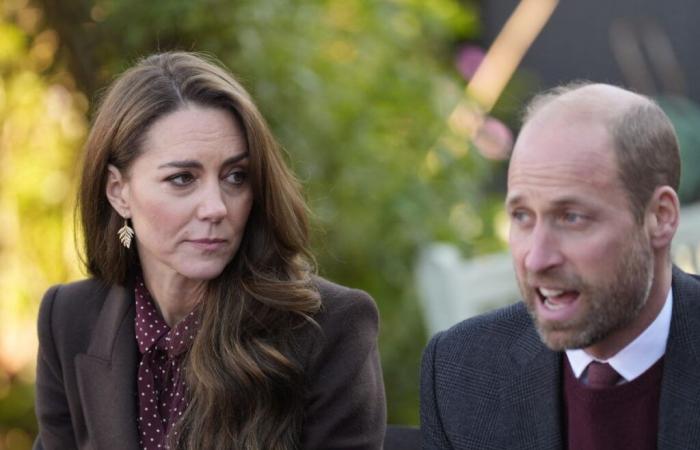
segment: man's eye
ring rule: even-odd
[[[580,223],[583,219],[583,215],[573,212],[567,212],[562,215],[562,220],[566,223],[571,224],[575,224]]]
[[[519,210],[515,210],[510,213],[510,214],[512,221],[515,222],[521,223],[526,221],[528,217],[528,215],[525,211]]]
[[[167,178],[166,180],[176,186],[186,186],[194,181],[194,177],[189,173],[178,173]]]

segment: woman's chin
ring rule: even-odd
[[[225,267],[225,264],[208,264],[204,265],[198,266],[197,265],[188,267],[179,273],[186,278],[193,281],[209,281],[218,277],[223,271]]]

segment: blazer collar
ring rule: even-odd
[[[672,285],[674,300],[670,332],[664,362],[659,417],[659,449],[693,448],[697,447],[697,433],[691,431],[700,429],[700,357],[700,285],[700,280],[695,276],[689,275],[674,266],[672,280]]]
[[[659,429],[658,446],[660,450],[683,448],[693,448],[697,446],[697,434],[688,431],[700,429],[700,277],[689,275],[674,266],[672,282],[674,301],[670,331],[665,355],[659,411]],[[550,351],[541,341],[534,327],[530,325],[512,348],[509,374],[510,380],[505,386],[501,395],[504,399],[504,403],[512,405],[506,422],[513,425],[503,432],[505,441],[510,448],[535,449],[557,449],[564,448],[562,433],[561,364],[563,354]]]
[[[503,405],[510,405],[502,412],[506,417],[503,423],[509,424],[508,429],[502,430],[505,448],[518,449],[563,449],[562,428],[562,403],[560,390],[561,370],[561,353],[551,351],[542,342],[533,325],[527,328],[511,349],[509,378],[501,394]]]
[[[86,353],[77,355],[75,361],[79,391],[84,408],[89,448],[131,450],[139,450],[139,440],[137,424],[137,387],[136,383],[138,356],[134,331],[134,304],[130,290],[121,286],[112,286],[108,292],[93,332],[91,341]]]

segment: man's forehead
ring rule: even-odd
[[[581,189],[592,189],[598,191],[619,187],[619,175],[616,157],[611,136],[606,126],[599,121],[586,119],[576,120],[566,116],[560,116],[548,123],[538,122],[528,124],[517,141],[508,171],[508,192],[519,191],[523,195],[545,189],[551,193]]]
[[[537,130],[565,125],[577,125],[595,127],[608,130],[614,122],[632,106],[646,103],[650,101],[639,95],[615,86],[603,84],[591,84],[570,91],[544,103],[527,117],[527,122],[523,125],[518,141],[529,130]]]
[[[516,184],[533,184],[546,186],[569,183],[574,184],[590,184],[594,185],[607,183],[618,175],[615,165],[606,156],[591,152],[586,154],[580,153],[555,154],[553,158],[528,158],[526,154],[512,163],[508,175],[508,186]]]
[[[542,105],[528,117],[515,143],[508,172],[508,193],[514,188],[531,190],[540,188],[555,189],[592,187],[596,189],[620,187],[618,160],[612,130],[613,124],[630,106],[648,101],[643,97],[617,87],[599,84],[593,84],[572,90]]]
[[[617,176],[604,176],[600,174],[593,174],[588,178],[581,173],[582,176],[568,176],[564,174],[551,175],[547,174],[520,176],[509,180],[505,203],[507,209],[526,207],[546,211],[553,211],[571,207],[577,208],[582,207],[589,210],[598,209],[612,209],[619,211],[628,207],[626,191],[619,181]]]
[[[588,165],[595,166],[599,169],[606,167],[615,166],[615,156],[613,139],[606,124],[598,120],[570,114],[556,116],[548,121],[534,121],[527,124],[521,132],[516,141],[510,163],[510,171],[521,166],[532,167],[536,169],[540,166],[556,166],[561,170],[576,170],[579,164],[583,164],[585,169]]]
[[[536,202],[544,202],[551,205],[579,204],[590,203],[595,199],[610,199],[614,197],[624,196],[624,191],[616,174],[610,172],[608,168],[599,172],[575,169],[557,172],[545,169],[540,170],[525,168],[523,170],[514,172],[509,178],[506,199],[506,205]]]

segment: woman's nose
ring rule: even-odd
[[[202,196],[198,210],[198,218],[202,220],[207,220],[217,222],[223,219],[227,213],[227,208],[223,198],[223,193],[220,186],[218,186],[207,189],[202,192]]]

